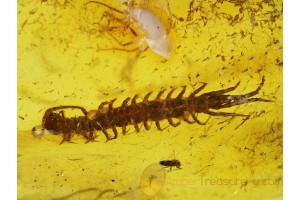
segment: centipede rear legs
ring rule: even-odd
[[[200,95],[203,97],[209,97],[209,101],[213,101],[214,100],[217,102],[219,102],[214,105],[210,107],[213,109],[220,109],[234,106],[258,101],[267,102],[273,102],[270,100],[268,100],[260,98],[249,98],[255,95],[259,92],[263,85],[265,80],[263,76],[262,81],[257,89],[253,91],[243,95],[221,95],[234,90],[239,84],[239,82],[233,87],[222,90],[207,93]],[[237,113],[219,112],[215,112],[208,110],[211,108],[207,108],[209,109],[203,111],[203,113],[214,116],[230,116],[233,118],[237,116],[238,117],[244,117],[242,123],[238,125],[235,129],[239,128],[246,121],[250,118],[250,115],[239,114]]]
[[[228,117],[232,117],[229,119],[230,121],[235,117],[244,117],[242,121],[235,129],[235,130],[237,129],[243,124],[250,118],[250,115],[247,115],[235,113],[219,112],[205,111],[207,112],[203,112],[212,116],[217,116]],[[221,123],[223,123],[229,120],[226,120]]]

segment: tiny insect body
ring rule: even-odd
[[[162,56],[165,58],[169,58],[171,54],[173,49],[173,45],[172,42],[167,34],[167,33],[166,29],[162,23],[154,13],[147,9],[143,8],[134,8],[129,11],[129,16],[130,16],[134,19],[140,24],[140,28],[146,35],[144,39],[148,45],[151,50],[157,54]]]
[[[159,162],[159,164],[166,167],[170,167],[170,169],[171,171],[172,167],[178,167],[176,168],[181,169],[181,164],[179,160],[174,159],[172,160],[164,160]]]
[[[144,51],[149,47],[153,52],[167,59],[169,58],[173,50],[173,44],[168,34],[171,28],[166,28],[162,21],[157,17],[155,13],[144,4],[135,5],[134,1],[130,2],[128,11],[122,11],[106,4],[101,2],[95,1],[90,1],[86,4],[95,3],[108,8],[112,12],[116,12],[123,15],[126,18],[118,18],[112,14],[108,14],[112,21],[118,21],[122,23],[120,26],[122,26],[129,30],[137,39],[141,43],[146,42],[146,46],[142,43],[139,47],[132,49],[126,49],[112,48],[115,50],[121,50],[130,52],[137,50]],[[138,43],[135,41],[128,42],[124,44],[118,41],[121,46],[128,46]],[[113,32],[112,31],[108,33],[116,40],[119,40],[113,36]],[[111,30],[115,30],[115,27],[106,28],[107,31]]]

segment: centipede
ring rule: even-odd
[[[99,105],[97,110],[92,110],[88,111],[81,106],[67,105],[52,107],[46,110],[42,119],[42,124],[38,126],[33,127],[32,132],[33,136],[43,135],[45,130],[51,131],[54,134],[62,134],[63,138],[60,144],[64,142],[71,142],[72,135],[77,134],[84,136],[87,142],[94,142],[96,137],[95,131],[101,131],[106,136],[106,142],[118,138],[118,129],[122,129],[122,134],[126,135],[128,126],[133,126],[136,132],[140,132],[142,127],[149,131],[153,122],[159,131],[164,131],[160,124],[163,120],[167,120],[172,127],[177,127],[183,121],[189,124],[193,124],[206,125],[208,120],[201,122],[196,115],[202,113],[210,116],[229,117],[240,117],[243,119],[241,125],[250,118],[251,114],[244,114],[232,112],[225,112],[220,110],[222,109],[244,104],[256,102],[273,102],[271,100],[255,97],[264,85],[265,79],[263,76],[261,83],[255,90],[244,94],[234,95],[227,94],[239,87],[240,81],[233,86],[223,89],[208,92],[198,95],[202,90],[206,87],[207,83],[201,83],[201,86],[197,88],[187,96],[184,95],[186,91],[186,86],[183,86],[179,93],[176,97],[172,97],[176,88],[171,89],[163,100],[161,96],[165,93],[166,89],[161,89],[153,100],[148,100],[153,92],[151,91],[145,95],[141,102],[137,102],[138,93],[131,98],[127,97],[119,107],[114,107],[114,103],[116,99],[109,101],[104,101]],[[64,115],[66,109],[79,109],[82,114],[81,116],[67,117]],[[107,133],[110,128],[114,134]]]

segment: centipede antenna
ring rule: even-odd
[[[85,116],[88,112],[83,107],[79,106],[56,106],[58,107],[54,107],[47,109],[44,116],[46,116],[46,117],[51,113],[58,110],[66,109],[70,108],[68,109],[80,109],[84,114]]]

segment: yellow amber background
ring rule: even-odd
[[[18,0],[18,156],[18,199],[201,199],[282,199],[282,52],[282,0],[268,0],[264,1],[230,0],[194,1],[192,5],[188,0],[177,1],[169,0],[169,4],[173,23],[169,34],[174,44],[174,51],[167,61],[154,53],[149,49],[144,52],[101,50],[103,48],[122,48],[103,30],[101,17],[105,8],[93,3],[86,5],[84,0]],[[85,139],[79,136],[74,136],[71,143],[59,144],[62,139],[61,135],[46,135],[40,138],[33,137],[30,130],[35,126],[40,125],[45,110],[51,107],[62,105],[75,105],[82,106],[88,110],[96,109],[101,102],[118,98],[114,105],[119,106],[125,98],[140,94],[142,98],[148,91],[154,91],[152,98],[163,88],[178,87],[187,86],[186,96],[203,82],[209,83],[203,92],[212,91],[230,87],[241,81],[240,87],[229,94],[242,94],[255,90],[261,81],[263,75],[266,83],[257,96],[274,101],[270,103],[256,102],[221,110],[228,112],[251,114],[251,118],[235,131],[242,119],[237,117],[229,122],[220,123],[229,118],[219,117],[211,117],[205,126],[182,124],[176,128],[169,126],[167,121],[161,121],[161,127],[168,127],[162,132],[157,130],[154,123],[149,131],[142,130],[139,134],[135,134],[134,127],[129,126],[127,135],[123,136],[119,128],[119,138],[105,143],[105,137],[101,132],[97,132],[99,142],[85,144]],[[148,174],[150,169],[157,169],[159,161],[177,159],[182,163],[181,169],[163,167],[165,178],[161,174],[159,183],[153,178],[153,193],[144,191],[151,188],[140,188],[140,182],[146,183],[142,174]],[[158,0],[152,1],[137,2],[136,6],[154,7],[160,4],[161,12],[156,9],[155,13],[166,25],[167,2]],[[142,45],[138,37],[134,36],[127,31],[123,34],[117,32],[115,37],[122,42],[134,41],[132,45],[123,48],[128,50]],[[125,12],[129,9],[124,0],[100,1]],[[201,114],[198,120],[205,121],[209,116]],[[65,113],[70,117],[78,114],[70,111]],[[194,10],[189,17],[190,4]],[[125,16],[115,13],[118,18]]]

